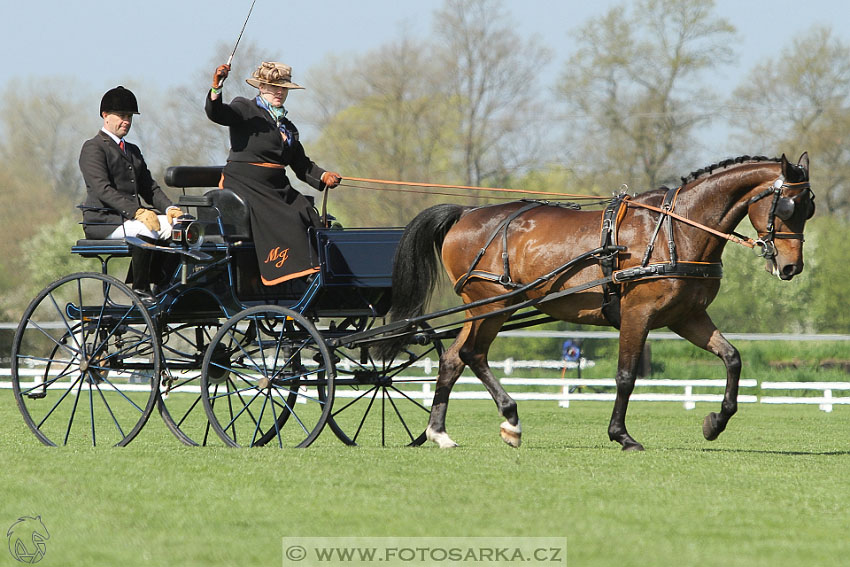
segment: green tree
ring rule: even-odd
[[[757,65],[734,93],[730,104],[740,128],[739,139],[753,146],[767,148],[764,153],[776,153],[772,148],[780,147],[798,154],[807,150],[812,157],[812,184],[818,200],[818,215],[827,212],[850,219],[850,99],[850,46],[826,27],[816,26],[804,35],[795,37],[777,57]]]
[[[434,48],[442,70],[438,75],[445,83],[443,88],[456,109],[459,120],[459,137],[456,144],[460,149],[460,165],[464,184],[477,186],[487,182],[500,183],[513,170],[537,164],[540,149],[534,125],[539,125],[538,118],[542,113],[538,97],[537,76],[551,58],[550,51],[540,45],[535,37],[523,38],[515,32],[502,2],[495,0],[446,0],[442,8],[435,14],[434,27],[439,44]]]
[[[700,80],[706,73],[731,57],[730,41],[735,31],[731,24],[713,14],[714,0],[640,0],[632,4],[614,7],[602,17],[592,19],[577,30],[578,50],[569,60],[557,90],[567,106],[566,119],[571,121],[567,147],[572,148],[570,163],[582,164],[588,185],[615,188],[625,179],[640,189],[653,188],[674,177],[675,169],[692,162],[696,141],[693,134],[696,128],[709,122],[716,99],[706,81]]]
[[[310,73],[311,77],[344,75],[348,80],[323,90],[315,115],[323,128],[320,139],[310,147],[310,156],[326,167],[335,167],[345,176],[396,180],[437,182],[452,180],[451,154],[456,133],[456,115],[451,104],[435,87],[433,78],[438,70],[423,45],[411,38],[405,37],[355,59],[343,67],[337,59],[326,62],[324,68]],[[402,198],[386,199],[383,194],[365,194],[363,189],[344,187],[333,191],[329,198],[335,214],[347,225],[401,225],[434,201],[417,194],[410,194]]]
[[[850,290],[845,282],[850,278],[850,250],[835,244],[835,235],[847,233],[850,228],[847,221],[828,215],[819,215],[808,222],[805,230],[804,259],[804,271],[790,281],[782,281],[765,272],[765,262],[746,248],[729,244],[724,253],[724,278],[718,296],[710,307],[709,312],[720,329],[729,332],[799,332],[844,333],[850,332],[850,314],[844,309],[835,309],[850,302]],[[754,231],[744,223],[738,228],[741,232],[754,237]]]

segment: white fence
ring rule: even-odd
[[[492,369],[501,369],[505,376],[499,380],[516,400],[554,401],[566,409],[574,401],[614,401],[616,386],[614,378],[598,379],[564,378],[565,371],[592,367],[595,362],[583,358],[578,362],[566,362],[562,360],[517,360],[489,361]],[[850,405],[850,396],[836,396],[835,392],[850,392],[850,382],[776,382],[745,379],[738,385],[745,390],[754,389],[738,396],[739,403],[790,404],[818,405],[821,410],[831,413],[834,405]],[[721,402],[726,380],[708,379],[638,379],[631,401],[670,402],[682,403],[685,409],[694,409],[696,402]],[[560,331],[521,330],[501,332],[499,337],[544,337],[580,339],[618,339],[619,333],[615,331]],[[809,335],[771,334],[747,334],[725,333],[729,340],[784,341],[850,341],[850,335],[828,334]],[[429,404],[433,396],[432,384],[437,370],[437,360],[423,359],[416,364],[423,374],[415,390],[405,390],[405,394]],[[491,399],[476,378],[464,376],[457,381],[465,387],[452,391],[452,399]],[[549,369],[559,376],[543,378],[511,378],[512,371],[523,368]],[[0,389],[11,388],[10,368],[0,368]],[[652,331],[648,339],[661,340],[682,339],[673,333]],[[818,392],[820,396],[800,395],[774,395],[775,391]],[[337,397],[356,397],[360,392],[337,388]],[[18,324],[0,322],[0,329],[14,329]],[[344,359],[338,366],[346,371]],[[417,377],[405,376],[405,380],[416,380]],[[191,392],[191,388],[183,387],[180,391]],[[139,386],[130,383],[127,388]],[[667,391],[641,391],[646,389]]]
[[[616,393],[615,379],[545,378],[521,378],[506,376],[499,380],[515,400],[556,401],[560,407],[568,408],[571,402],[600,401],[614,401]],[[753,393],[738,394],[738,403],[789,404],[818,405],[821,410],[831,413],[834,405],[850,404],[850,396],[836,397],[834,391],[850,391],[850,382],[776,382],[742,379],[738,386],[743,389],[755,389]],[[697,402],[719,403],[723,398],[725,380],[715,379],[637,379],[631,401],[678,402],[687,410],[694,409]],[[433,397],[433,382],[437,368],[436,361],[419,361],[424,374],[417,376],[405,376],[405,395],[422,400],[427,406]],[[489,400],[490,396],[475,377],[462,376],[456,384],[465,386],[452,391],[452,399]],[[495,361],[492,366],[505,369],[506,374],[517,368],[537,368],[564,369],[564,361]],[[11,368],[0,368],[0,389],[11,389]],[[821,396],[803,396],[773,395],[774,391],[819,391]],[[360,396],[362,391],[338,387],[337,396],[342,398]],[[183,386],[177,393],[199,393],[199,387]],[[145,389],[142,384],[127,384],[119,387],[128,390]],[[25,375],[40,376],[40,372],[34,369],[25,371]],[[581,368],[589,367],[592,362],[581,359]],[[567,369],[579,367],[577,363],[568,363]],[[181,380],[190,377],[181,375]],[[662,393],[658,389],[669,390]],[[402,394],[392,393],[396,397]]]

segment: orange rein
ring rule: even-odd
[[[496,188],[473,186],[467,186],[429,183],[393,181],[377,179],[360,178],[352,177],[344,177],[344,180],[366,183],[371,183],[387,185],[452,189],[457,189],[478,190],[492,192],[504,192],[525,194],[546,195],[554,197],[565,197],[577,199],[592,199],[599,200],[600,196],[594,196],[562,193],[504,188]],[[355,185],[351,185],[351,187],[366,188]]]
[[[680,221],[705,231],[716,236],[723,238],[730,241],[751,248],[755,248],[756,242],[749,238],[741,238],[732,234],[727,234],[711,228],[692,220],[667,210],[650,205],[636,202],[629,200],[625,202],[627,207],[645,208],[663,214],[668,215],[673,218]]]
[[[504,188],[496,188],[413,182],[409,182],[351,177],[344,177],[344,181],[350,181],[385,185],[453,189],[478,190],[484,191],[542,195],[575,199],[588,199],[597,200],[604,197],[584,195]],[[741,238],[732,234],[727,234],[667,210],[650,205],[627,200],[625,203],[627,207],[643,208],[667,215],[675,219],[727,240],[753,249],[757,243],[751,238]],[[340,184],[355,188],[369,188],[364,186]]]

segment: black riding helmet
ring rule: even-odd
[[[106,92],[102,98],[100,106],[100,116],[104,112],[129,112],[133,114],[139,114],[137,100],[134,94],[129,90],[122,86],[118,86]]]

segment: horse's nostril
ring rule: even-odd
[[[782,273],[785,277],[790,278],[799,273],[798,268],[796,264],[786,264],[782,269]]]

